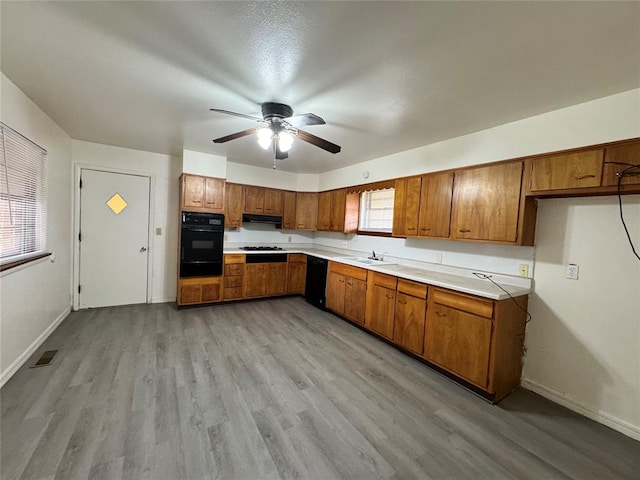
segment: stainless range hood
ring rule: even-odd
[[[277,228],[281,228],[282,222],[282,217],[277,215],[271,215],[249,214],[244,213],[242,217],[243,223],[253,223],[274,224]]]

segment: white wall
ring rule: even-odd
[[[48,179],[47,249],[54,253],[55,262],[48,259],[30,264],[25,267],[3,272],[0,282],[1,295],[0,318],[0,386],[4,383],[36,349],[65,317],[69,313],[71,304],[71,187],[72,179],[71,156],[71,138],[47,116],[7,78],[2,74],[0,87],[1,99],[0,119],[5,123],[47,150]]]
[[[633,255],[619,217],[617,197],[540,200],[537,226],[535,280],[535,292],[531,298],[530,309],[533,319],[527,329],[527,352],[524,373],[525,385],[563,404],[640,440],[640,262]],[[640,195],[623,197],[625,219],[637,250],[640,251]],[[565,276],[567,263],[577,263],[579,267],[579,280],[567,280]]]
[[[179,181],[182,165],[181,159],[165,155],[74,140],[72,146],[73,165],[79,166],[103,168],[123,172],[130,172],[151,176],[154,182],[153,225],[153,232],[157,227],[162,229],[161,235],[154,234],[150,240],[150,251],[152,262],[152,283],[151,302],[172,302],[176,299],[177,257],[179,222]]]

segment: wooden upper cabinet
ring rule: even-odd
[[[605,155],[603,176],[602,183],[603,186],[618,186],[618,174],[633,165],[640,166],[640,142],[607,147],[605,150]],[[621,178],[620,185],[636,185],[640,184],[640,168],[636,168],[628,171],[636,174],[631,176],[624,176]]]
[[[184,174],[181,177],[181,209],[189,211],[219,213],[223,213],[224,209],[225,180],[220,178],[205,177],[196,175]]]
[[[295,229],[296,203],[296,192],[292,191],[283,191],[283,203],[282,226],[283,229]]]
[[[597,187],[601,186],[604,154],[604,149],[597,149],[530,159],[531,169],[530,192],[571,189],[589,187]]]
[[[242,214],[244,210],[244,196],[243,185],[230,183],[227,182],[225,190],[225,226],[234,227],[240,227],[242,224]]]
[[[265,188],[261,187],[252,186],[244,185],[244,211],[248,213],[263,214],[264,212]]]
[[[432,237],[447,238],[450,234],[450,229],[454,176],[454,172],[445,172],[445,173],[425,175],[422,179],[420,201],[419,226],[419,235],[425,237]]]
[[[264,206],[263,213],[269,215],[282,215],[283,207],[283,192],[280,190],[268,188],[265,188],[264,199]]]
[[[317,200],[318,194],[314,192],[296,192],[296,213],[295,228],[301,230],[316,230]]]
[[[327,191],[318,193],[317,221],[316,226],[317,231],[327,231],[331,230],[331,209],[332,191]]]
[[[331,204],[330,227],[331,231],[343,232],[345,228],[345,215],[347,195],[345,189],[331,191]]]
[[[392,232],[394,236],[418,236],[418,230],[421,190],[421,185],[422,181],[421,177],[398,178],[395,183],[393,223]]]
[[[453,203],[453,215],[451,238],[512,243],[518,243],[520,212],[521,184],[523,169],[523,161],[518,161],[477,168],[469,168],[455,172]]]

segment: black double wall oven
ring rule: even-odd
[[[223,263],[224,217],[222,214],[182,212],[181,230],[180,277],[218,276],[222,275]]]

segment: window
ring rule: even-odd
[[[384,190],[366,191],[362,192],[360,196],[360,208],[359,225],[358,230],[365,232],[388,233],[392,233],[394,196],[394,188],[382,189]]]
[[[46,151],[7,126],[0,122],[0,265],[21,261],[43,253],[46,246],[46,201],[47,197],[46,186]]]

